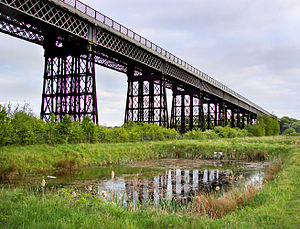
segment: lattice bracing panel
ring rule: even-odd
[[[81,18],[70,13],[62,8],[57,6],[58,5],[53,4],[49,1],[43,0],[2,0],[1,2],[24,13],[25,13],[41,20],[47,23],[67,31],[83,38],[88,39],[88,23]]]
[[[41,36],[41,31],[37,28],[28,23],[22,22],[19,21],[13,18],[0,13],[0,31],[15,37],[23,39],[31,42],[36,43],[41,45],[42,44],[44,39],[42,35]]]
[[[162,69],[162,63],[161,59],[139,47],[119,37],[100,28],[96,28],[96,38],[97,44],[98,44],[110,50],[112,50],[127,57],[152,68],[161,71]]]

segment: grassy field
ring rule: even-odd
[[[86,144],[49,146],[45,145],[20,147],[13,146],[0,148],[0,155],[1,170],[6,172],[5,178],[9,178],[9,171],[17,175],[48,170],[81,167],[92,165],[98,165],[110,163],[127,163],[133,160],[143,160],[153,158],[173,157],[186,158],[211,158],[214,151],[221,151],[225,153],[225,158],[249,160],[272,160],[280,157],[283,162],[281,170],[265,183],[263,189],[255,194],[246,207],[238,208],[221,219],[212,219],[201,212],[187,213],[171,213],[167,211],[154,209],[149,207],[145,209],[124,209],[89,195],[84,195],[74,198],[69,191],[63,190],[58,193],[49,191],[44,192],[40,187],[28,189],[2,189],[0,193],[0,227],[5,228],[299,228],[300,222],[299,216],[300,196],[299,178],[300,170],[300,138],[294,137],[270,137],[268,138],[245,138],[216,140],[203,142],[199,141],[183,140],[178,141],[117,144]]]

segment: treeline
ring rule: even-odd
[[[190,131],[182,136],[174,129],[167,129],[154,124],[137,123],[131,122],[125,124],[121,127],[110,128],[96,125],[90,121],[89,117],[85,117],[81,122],[72,120],[70,116],[65,116],[59,123],[53,114],[50,120],[45,122],[34,115],[27,105],[12,109],[11,106],[6,107],[0,106],[0,146],[11,145],[51,144],[76,143],[116,142],[126,142],[149,141],[180,139],[199,139],[232,138],[237,137],[275,135],[279,135],[279,125],[276,117],[265,116],[259,117],[257,125],[248,126],[244,129],[217,126],[212,130],[201,131],[197,130]]]
[[[300,120],[295,119],[291,118],[284,116],[286,117],[282,117],[280,121],[281,132],[283,135],[296,136],[300,136]]]
[[[185,134],[184,135],[185,138],[192,139],[203,139],[226,138],[244,137],[249,136],[275,136],[279,135],[280,131],[280,127],[277,116],[270,116],[264,115],[262,116],[258,116],[257,123],[254,125],[249,125],[245,126],[245,129],[233,128],[226,126],[224,127],[218,126],[211,130],[202,131],[200,130],[196,130],[190,131]]]

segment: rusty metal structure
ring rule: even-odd
[[[45,53],[45,62],[44,81],[42,97],[41,115],[45,121],[53,114],[60,118],[65,115],[69,115],[75,120],[80,120],[85,116],[89,116],[93,122],[98,123],[98,117],[95,78],[95,64],[103,66],[125,74],[128,80],[127,102],[124,121],[155,123],[162,126],[175,128],[182,133],[197,128],[204,130],[219,126],[227,125],[243,128],[245,124],[250,124],[254,122],[258,114],[269,114],[267,111],[242,96],[191,65],[136,33],[77,0],[0,0],[0,32],[43,46]],[[173,93],[172,107],[170,121],[167,109],[166,88],[171,89]]]

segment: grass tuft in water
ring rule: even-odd
[[[195,197],[192,207],[194,213],[201,215],[208,216],[209,218],[216,219],[223,217],[228,213],[246,206],[254,196],[260,188],[257,185],[251,184],[242,189],[237,189],[235,188],[229,192],[220,197],[221,196],[217,196],[206,194],[201,194]]]

